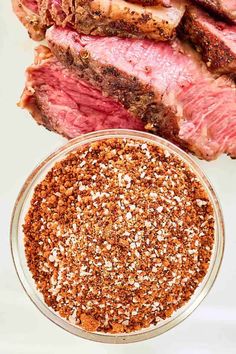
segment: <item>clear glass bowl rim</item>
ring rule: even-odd
[[[219,202],[215,192],[209,180],[201,169],[190,156],[178,147],[170,142],[164,139],[149,133],[131,130],[121,129],[109,129],[86,134],[73,139],[68,142],[52,153],[35,168],[26,180],[17,197],[13,211],[11,220],[10,235],[10,243],[12,256],[15,268],[19,279],[25,291],[31,300],[36,306],[46,317],[59,326],[69,332],[82,338],[104,343],[130,343],[145,340],[159,335],[169,330],[181,322],[186,318],[195,310],[205,297],[211,288],[216,278],[223,258],[225,237],[223,216]],[[39,297],[35,290],[26,278],[25,273],[21,263],[21,256],[19,251],[18,242],[20,228],[19,221],[23,206],[27,197],[32,191],[32,186],[36,178],[40,176],[43,169],[49,170],[51,168],[45,169],[48,165],[62,159],[70,152],[82,145],[91,143],[92,142],[110,138],[128,138],[153,143],[175,154],[189,165],[204,185],[212,202],[215,214],[215,223],[216,227],[215,238],[215,242],[217,242],[214,258],[206,276],[207,280],[200,292],[193,300],[184,305],[180,314],[175,317],[170,319],[159,327],[152,327],[139,332],[133,332],[126,334],[116,334],[94,333],[87,332],[63,319],[49,308]]]

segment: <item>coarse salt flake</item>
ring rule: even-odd
[[[144,178],[146,174],[147,173],[143,171],[140,175],[140,178]]]
[[[127,212],[126,215],[126,219],[129,220],[133,217],[132,216],[131,212]]]
[[[105,267],[108,268],[112,268],[112,262],[108,261],[105,261]]]
[[[144,223],[147,228],[151,227],[151,225],[152,225],[150,221],[145,220],[145,222]]]
[[[207,202],[203,200],[199,199],[196,199],[196,202],[199,207],[201,207],[207,205]]]
[[[160,207],[156,207],[158,208],[156,209],[158,213],[161,213],[163,210],[163,206],[158,206]]]
[[[132,316],[134,316],[138,314],[139,313],[135,310],[134,309],[131,313]]]
[[[150,197],[153,198],[157,198],[157,196],[158,196],[156,192],[150,192]]]
[[[133,241],[130,245],[131,250],[132,249],[135,249],[136,247],[136,245]]]
[[[49,261],[52,262],[56,261],[55,260],[55,257],[52,255],[49,256]]]

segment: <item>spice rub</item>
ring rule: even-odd
[[[196,176],[185,163],[175,155],[153,144],[134,139],[108,138],[82,147],[55,164],[36,188],[23,227],[25,238],[25,251],[28,265],[38,289],[42,294],[47,305],[64,318],[88,331],[108,332],[113,333],[130,332],[147,327],[169,317],[189,300],[206,274],[211,257],[214,240],[214,222],[213,209],[206,192]]]

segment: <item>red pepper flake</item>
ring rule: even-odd
[[[47,174],[43,181],[37,185],[23,226],[26,258],[38,289],[43,295],[46,304],[67,320],[89,331],[108,332],[114,333],[129,332],[146,327],[170,316],[188,301],[206,274],[211,257],[214,240],[214,223],[213,208],[203,187],[197,177],[186,164],[173,154],[149,143],[128,139],[115,138],[103,140],[80,148],[55,165]]]

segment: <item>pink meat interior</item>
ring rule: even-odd
[[[77,78],[75,74],[67,69],[55,59],[51,59],[40,65],[31,67],[28,73],[31,85],[34,89],[36,93],[37,99],[43,113],[47,118],[51,126],[60,133],[70,138],[76,137],[81,134],[97,130],[113,128],[122,128],[142,130],[144,129],[143,123],[128,112],[118,103],[109,98],[103,96],[99,90],[95,89],[88,84]]]
[[[38,5],[37,0],[21,0],[22,4],[27,8],[31,10],[32,12],[37,13],[38,13]]]

